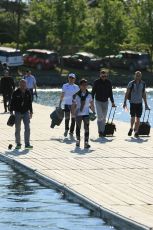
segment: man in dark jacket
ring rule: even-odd
[[[16,144],[16,149],[20,149],[21,147],[21,139],[20,134],[21,124],[21,120],[23,120],[25,132],[24,133],[25,148],[27,149],[31,149],[34,147],[30,145],[30,120],[32,117],[33,112],[32,105],[31,95],[29,90],[28,90],[26,85],[26,81],[22,79],[19,83],[19,88],[16,90],[14,92],[12,96],[10,107],[10,113],[16,112],[15,113],[15,136]]]
[[[105,136],[105,125],[108,108],[108,99],[109,97],[112,104],[112,107],[115,107],[113,95],[112,89],[112,85],[110,80],[108,79],[108,75],[106,71],[102,70],[100,72],[100,78],[95,81],[92,89],[92,93],[93,99],[95,96],[95,103],[97,114],[97,123],[98,127],[99,137],[101,137]]]
[[[11,98],[13,92],[15,88],[15,84],[13,78],[9,76],[9,72],[6,70],[5,70],[4,74],[4,78],[3,76],[0,83],[1,87],[1,91],[3,96],[4,109],[5,111],[3,112],[7,112],[7,107],[8,109],[9,110]],[[8,101],[8,105],[7,103]]]

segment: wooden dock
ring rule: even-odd
[[[48,185],[52,184],[56,188],[63,192],[66,197],[78,202],[93,210],[98,215],[106,220],[111,224],[118,227],[118,229],[132,230],[137,229],[153,229],[153,129],[149,137],[141,137],[137,139],[133,137],[128,137],[127,134],[129,127],[128,123],[116,122],[117,127],[117,131],[113,137],[99,138],[97,132],[97,126],[96,121],[91,122],[90,131],[90,140],[91,148],[87,150],[83,148],[83,139],[82,137],[81,148],[75,148],[75,140],[63,137],[64,128],[63,123],[60,127],[50,128],[50,113],[53,108],[40,105],[34,103],[34,114],[31,123],[31,144],[35,147],[29,151],[24,149],[24,142],[22,141],[23,147],[20,151],[14,150],[8,150],[8,145],[13,143],[13,149],[15,145],[14,140],[14,127],[8,127],[6,124],[9,114],[4,114],[2,102],[0,105],[0,159],[18,168],[22,171],[28,172],[41,182]],[[23,125],[22,127],[22,138],[23,136]]]

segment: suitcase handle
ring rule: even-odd
[[[150,114],[150,109],[148,109],[148,116],[146,122],[148,122]],[[143,121],[144,123],[145,115],[147,110],[145,109],[143,117]]]
[[[114,108],[114,110],[111,123],[113,123],[114,118],[116,110],[116,106],[114,107],[111,107],[108,118],[107,122],[109,122],[110,117],[112,110],[112,108]]]

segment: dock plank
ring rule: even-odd
[[[91,122],[90,131],[90,139],[91,149],[87,150],[83,148],[83,136],[80,149],[75,147],[75,140],[63,137],[64,128],[64,124],[53,129],[50,128],[50,120],[49,115],[53,108],[36,104],[34,104],[34,115],[31,121],[31,143],[35,148],[29,151],[24,150],[23,125],[22,126],[22,140],[23,148],[19,151],[6,149],[10,143],[14,145],[14,127],[8,127],[6,124],[9,114],[0,113],[1,127],[0,138],[1,142],[0,149],[0,154],[10,158],[36,171],[41,174],[58,182],[99,205],[109,210],[126,218],[149,228],[153,228],[153,184],[153,130],[151,129],[150,137],[141,137],[137,139],[127,136],[129,126],[127,123],[116,121],[117,129],[123,131],[117,131],[113,137],[107,137],[102,139],[98,138],[96,121]],[[1,102],[0,110],[3,110]]]

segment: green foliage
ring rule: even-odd
[[[54,25],[53,30],[55,34],[55,36],[59,39],[56,41],[60,42],[58,44],[60,52],[61,53],[72,50],[72,49],[77,43],[77,46],[81,46],[84,42],[84,21],[86,17],[86,12],[87,8],[86,1],[84,0],[70,0],[64,1],[66,0],[62,0],[60,1],[56,1],[55,5],[54,18]]]
[[[95,20],[95,44],[102,52],[107,53],[115,52],[118,48],[119,44],[123,42],[126,36],[126,23],[125,16],[124,7],[123,3],[119,0],[110,0],[104,1],[106,0],[101,0],[100,3],[99,7],[96,11]]]
[[[153,49],[153,6],[153,1],[151,0],[144,0],[146,1],[140,0],[139,2],[136,0],[132,0],[131,4],[129,8],[130,9],[131,21],[130,19],[131,25],[131,29],[129,34],[134,34],[133,39],[131,39],[131,42],[137,46],[139,46],[139,44],[144,44],[145,50],[149,52],[151,52],[150,53],[152,57]]]
[[[0,0],[0,43],[5,44],[10,43],[14,48],[16,43],[20,44],[20,49],[25,50],[28,48],[45,48],[58,50],[60,54],[63,54],[75,52],[79,50],[90,51],[98,54],[101,56],[117,52],[121,49],[144,50],[148,50],[152,55],[153,51],[153,0],[132,0],[128,1],[114,0],[98,0],[99,4],[95,7],[89,7],[86,0],[36,0],[28,1],[28,4],[21,0],[13,3],[6,0]]]

